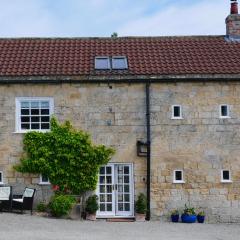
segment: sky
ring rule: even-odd
[[[225,35],[225,19],[230,11],[230,0],[0,0],[0,37],[109,37],[113,32],[117,32],[119,36],[163,36],[186,35]]]

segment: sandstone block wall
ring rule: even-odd
[[[208,222],[240,222],[240,192],[239,188],[240,178],[240,92],[240,83],[194,83],[151,84],[151,118],[152,142],[151,195],[152,199],[151,206],[153,219],[166,220],[170,210],[174,208],[183,208],[185,203],[190,204],[197,208],[202,207],[207,213]],[[61,121],[70,120],[74,126],[90,132],[95,143],[113,146],[117,151],[111,162],[125,162],[134,164],[135,195],[146,190],[146,159],[136,157],[136,140],[145,140],[146,133],[145,124],[145,86],[140,84],[113,84],[111,89],[105,84],[86,85],[82,84],[65,84],[61,85],[0,85],[0,169],[4,174],[4,182],[14,186],[14,192],[22,192],[25,185],[37,187],[37,200],[48,199],[51,192],[49,186],[39,186],[39,176],[28,174],[23,175],[15,172],[11,167],[20,160],[22,149],[22,142],[23,134],[15,133],[15,97],[54,97],[55,116]],[[171,120],[171,106],[175,104],[182,105],[183,111],[183,120]],[[184,170],[185,184],[173,184],[173,172],[176,168]],[[231,119],[219,119],[219,104],[229,104]],[[220,182],[220,169],[230,169],[233,182],[228,184]]]

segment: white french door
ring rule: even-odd
[[[99,173],[98,186],[97,191],[99,199],[99,209],[97,213],[97,217],[124,217],[133,216],[133,183],[132,164],[109,164],[101,167]]]

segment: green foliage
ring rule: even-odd
[[[205,212],[203,211],[201,211],[196,215],[201,216],[205,216]]]
[[[179,210],[175,209],[171,211],[171,215],[175,216],[178,215],[179,215]]]
[[[79,194],[91,190],[95,190],[97,183],[97,177],[100,166],[108,163],[114,153],[113,148],[108,148],[102,145],[97,146],[92,144],[89,134],[86,133],[80,130],[75,130],[68,121],[61,125],[57,121],[55,118],[51,118],[51,131],[43,133],[44,132],[29,132],[25,134],[23,142],[24,144],[24,156],[21,160],[20,164],[14,167],[18,172],[29,173],[42,174],[49,177],[51,184],[59,186],[59,192],[66,192],[74,194]]]
[[[96,212],[99,208],[98,201],[98,196],[96,195],[92,195],[94,196],[91,196],[87,199],[86,204],[86,212],[90,213],[91,214],[95,214]]]
[[[185,203],[184,214],[189,215],[196,215],[195,210],[193,207],[187,206]]]
[[[50,210],[53,216],[58,217],[64,216],[67,215],[72,208],[74,204],[75,202],[76,204],[76,200],[71,196],[65,195],[61,195],[55,195],[52,197],[50,202],[49,205]]]
[[[44,202],[40,202],[37,206],[37,211],[40,212],[46,212],[48,208],[48,204],[47,204]]]
[[[147,201],[146,196],[142,193],[141,192],[138,196],[138,198],[136,202],[136,213],[143,214],[145,214],[147,210]]]

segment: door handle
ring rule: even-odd
[[[114,188],[114,183],[112,186],[112,191],[116,190]]]
[[[118,190],[118,186],[119,185],[115,184],[115,190]]]

